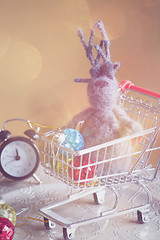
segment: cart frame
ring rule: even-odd
[[[144,223],[148,220],[149,208],[152,201],[152,196],[150,191],[145,185],[145,181],[153,181],[157,174],[160,164],[160,154],[156,156],[156,160],[153,168],[150,162],[151,156],[153,152],[159,153],[160,147],[156,141],[158,139],[160,130],[160,94],[134,85],[134,84],[129,81],[124,81],[118,86],[121,93],[119,103],[133,119],[140,122],[145,129],[139,133],[130,135],[90,148],[77,151],[72,151],[54,142],[53,134],[55,137],[55,131],[48,132],[42,136],[42,141],[43,145],[42,152],[43,158],[42,165],[49,174],[59,179],[72,188],[74,194],[71,194],[64,200],[44,207],[39,210],[39,214],[44,217],[46,229],[54,228],[56,224],[62,226],[64,239],[68,240],[73,238],[77,227],[100,220],[107,219],[131,212],[136,211],[138,220],[140,223]],[[72,222],[58,214],[53,210],[59,207],[93,193],[94,201],[97,204],[104,204],[106,188],[107,188],[113,191],[115,197],[115,201],[112,208],[99,214],[100,215],[83,220]],[[123,210],[118,210],[119,194],[115,186],[133,183],[142,188],[146,195],[147,202],[144,204]],[[120,152],[120,155],[113,155],[113,149],[117,146],[122,146],[123,143],[125,151]],[[87,155],[88,157],[88,164],[83,166],[83,158]],[[79,159],[79,166],[74,166],[74,160],[77,156]],[[93,176],[88,175],[91,168],[94,172]],[[86,175],[82,179],[82,172],[85,171]],[[79,174],[79,178],[75,178],[75,172]],[[107,157],[108,152],[112,153]],[[94,157],[94,162],[90,161]]]

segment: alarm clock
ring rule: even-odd
[[[14,180],[22,180],[28,178],[32,176],[35,178],[34,174],[38,167],[40,162],[40,154],[39,150],[37,146],[33,141],[37,141],[38,142],[40,138],[38,133],[32,129],[29,129],[24,132],[25,136],[16,136],[10,137],[12,132],[8,132],[10,131],[4,129],[6,125],[7,122],[12,121],[19,120],[27,122],[27,120],[21,119],[11,119],[6,121],[3,128],[0,132],[0,170],[3,175],[8,178]]]

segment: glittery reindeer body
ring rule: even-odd
[[[119,95],[118,87],[118,83],[115,77],[115,73],[117,69],[120,65],[118,62],[112,63],[110,58],[110,54],[109,47],[110,43],[104,28],[102,21],[98,21],[95,26],[91,31],[91,33],[88,45],[85,40],[83,33],[81,29],[78,30],[78,34],[80,38],[86,53],[88,59],[90,60],[92,67],[90,70],[91,79],[75,79],[75,82],[87,82],[88,86],[87,90],[89,102],[91,106],[83,111],[74,116],[72,120],[68,123],[68,127],[75,128],[79,122],[83,123],[80,130],[84,138],[85,142],[85,147],[92,147],[109,141],[124,136],[143,130],[141,126],[138,122],[132,120],[126,113],[117,103]],[[95,30],[95,28],[99,29],[102,36],[102,40],[101,40],[99,45],[97,44],[93,45],[93,41]],[[115,156],[118,152],[122,150],[119,147],[113,151]],[[93,55],[93,48],[95,48],[97,55],[94,59]]]

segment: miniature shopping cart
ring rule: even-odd
[[[52,131],[47,133],[42,136],[42,152],[43,158],[42,165],[50,175],[61,180],[72,189],[71,193],[66,199],[44,207],[39,210],[39,214],[44,217],[45,228],[53,228],[55,224],[60,225],[63,229],[63,233],[64,239],[73,239],[76,230],[79,226],[122,215],[127,213],[136,211],[139,223],[144,223],[148,220],[149,209],[152,199],[150,191],[145,185],[146,181],[151,181],[156,177],[160,164],[160,116],[160,94],[136,86],[129,81],[124,81],[119,85],[120,95],[119,104],[127,113],[131,118],[143,125],[143,130],[139,133],[134,134],[117,139],[100,145],[78,151],[72,151],[53,141],[52,135]],[[110,209],[98,213],[98,215],[73,221],[69,218],[63,216],[55,211],[56,209],[88,195],[93,194],[95,204],[99,205],[104,203],[107,189],[111,190],[114,196],[113,205]],[[117,186],[135,184],[141,188],[145,192],[146,198],[146,203],[124,209],[119,209],[120,195]],[[119,151],[118,155],[112,154],[117,146],[124,151]],[[79,165],[75,166],[74,161],[79,158]],[[87,164],[83,164],[83,159],[87,157]],[[92,169],[92,176],[90,173]]]

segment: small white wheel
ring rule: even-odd
[[[47,231],[48,230],[55,228],[56,224],[48,219],[44,217],[44,225]]]
[[[137,216],[139,223],[143,224],[144,223],[148,222],[149,220],[149,210],[143,212],[139,210],[137,212]]]
[[[97,192],[93,193],[94,200],[95,204],[99,205],[103,203],[104,203],[105,199],[105,190],[104,190]]]
[[[69,228],[63,228],[63,236],[65,240],[72,240],[75,234],[75,231],[73,229]]]

